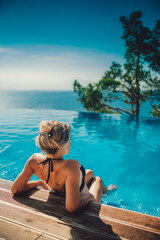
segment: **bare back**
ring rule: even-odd
[[[57,191],[63,193],[65,193],[65,185],[68,174],[71,174],[72,170],[74,171],[74,167],[75,165],[77,166],[78,165],[80,170],[80,165],[80,164],[78,161],[70,159],[71,160],[52,160],[53,162],[53,172],[50,172],[50,176],[49,178],[48,185],[52,191]],[[46,158],[46,156],[42,154],[37,153],[32,156],[32,160],[30,162],[32,168],[37,177],[46,182],[48,175],[49,167],[48,169],[48,164],[43,165],[39,163],[45,160]],[[82,175],[81,171],[78,172],[80,172],[79,181],[79,186],[80,186],[82,179]]]
[[[72,213],[86,206],[89,201],[95,200],[93,195],[89,191],[87,187],[84,182],[85,178],[85,170],[83,166],[81,166],[79,162],[75,160],[57,160],[59,159],[54,160],[49,158],[47,160],[44,154],[33,154],[27,161],[22,171],[19,175],[15,180],[12,186],[11,190],[13,195],[28,191],[35,188],[39,186],[44,186],[45,189],[48,190],[50,189],[65,194],[65,207],[68,212]],[[53,160],[53,170],[50,174],[49,181],[48,180],[48,173],[49,167]],[[35,173],[40,180],[28,182]],[[45,184],[47,179],[49,185]],[[38,164],[42,162],[44,163],[44,165]]]

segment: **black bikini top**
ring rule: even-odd
[[[83,166],[82,164],[80,168],[80,169],[82,173],[82,182],[80,188],[80,193],[82,191],[85,185],[85,178],[86,172],[84,167]]]
[[[50,172],[53,172],[53,161],[51,160],[64,160],[62,159],[56,159],[46,158],[45,160],[37,164],[41,164],[44,165],[48,162],[49,163],[48,176],[46,183],[48,183],[50,175]],[[85,168],[81,165],[80,169],[82,173],[82,182],[80,188],[80,192],[81,192],[85,185],[85,174],[86,176]]]

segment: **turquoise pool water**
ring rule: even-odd
[[[21,171],[27,159],[34,153],[39,151],[34,142],[35,138],[38,133],[38,125],[41,120],[49,120],[53,119],[66,122],[70,124],[72,128],[72,145],[69,158],[76,159],[88,169],[92,169],[97,176],[101,176],[106,185],[112,183],[117,185],[120,188],[110,196],[102,198],[102,202],[109,205],[144,213],[160,217],[160,176],[159,172],[160,166],[160,118],[142,117],[138,120],[132,117],[116,115],[97,114],[82,112],[51,110],[47,110],[41,109],[37,110],[31,109],[2,109],[0,116],[0,176],[1,178],[13,181]],[[35,176],[31,179],[37,179]]]

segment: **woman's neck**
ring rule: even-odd
[[[52,155],[54,154],[47,154],[47,158],[56,159],[58,160],[59,159],[63,160],[63,154],[55,153],[57,154]]]

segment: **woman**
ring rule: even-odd
[[[71,143],[70,131],[70,127],[67,123],[51,120],[53,121],[42,121],[40,124],[40,132],[35,141],[42,151],[46,153],[46,155],[37,153],[31,156],[27,161],[23,170],[14,182],[11,190],[13,195],[20,193],[22,193],[40,186],[47,190],[57,191],[65,194],[66,198],[65,206],[68,212],[72,213],[83,208],[91,201],[95,201],[101,204],[102,193],[113,192],[117,187],[111,184],[107,189],[100,177],[94,177],[92,170],[85,170],[83,166],[77,161],[72,159],[66,160],[63,159],[63,156],[68,154],[70,149]],[[36,181],[28,182],[34,174],[42,180]]]

